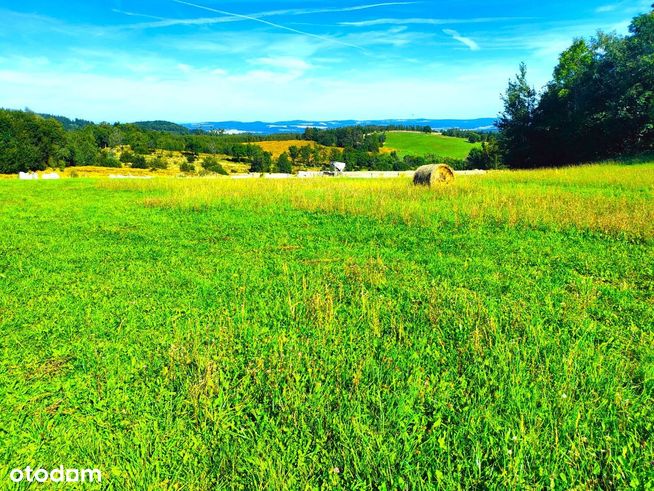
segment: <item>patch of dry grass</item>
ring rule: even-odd
[[[408,178],[370,180],[326,179],[279,181],[259,180],[236,181],[214,180],[186,182],[167,180],[150,183],[109,183],[110,187],[141,186],[145,190],[164,190],[164,195],[147,199],[148,205],[199,208],[226,205],[234,199],[255,207],[284,202],[296,209],[368,216],[384,220],[400,220],[406,223],[429,227],[437,227],[444,222],[460,224],[465,222],[492,223],[559,230],[573,228],[648,240],[654,238],[654,164],[633,165],[594,165],[549,170],[492,172],[484,176],[462,176],[451,184],[428,189],[413,186]]]
[[[324,147],[315,143],[315,142],[303,140],[290,140],[286,141],[267,141],[254,143],[259,146],[265,151],[271,152],[274,158],[278,158],[282,153],[287,152],[291,146],[303,147],[304,146],[326,148],[330,149],[334,147]]]

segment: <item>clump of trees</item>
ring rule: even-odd
[[[591,39],[577,39],[560,57],[551,80],[539,95],[528,83],[526,66],[522,64],[516,78],[511,81],[504,97],[504,110],[498,121],[499,137],[498,142],[503,162],[511,167],[522,168],[563,165],[612,158],[654,150],[654,11],[633,19],[627,36],[602,33]]]
[[[66,134],[61,124],[55,120],[43,118],[29,112],[11,111],[1,110],[0,115],[0,173],[13,173],[42,170],[48,167],[62,167],[71,156],[67,150],[67,141]]]
[[[302,139],[313,141],[324,146],[346,148],[371,152],[378,152],[384,144],[386,137],[380,127],[358,126],[352,126],[334,129],[328,129],[306,128]]]
[[[202,168],[209,173],[213,173],[223,175],[228,175],[228,173],[217,158],[212,156],[208,156],[203,159],[201,163]],[[186,165],[192,166],[193,168],[192,172],[196,171],[193,165],[188,163]],[[181,168],[179,169],[184,172],[188,172]]]
[[[458,138],[462,138],[466,139],[470,143],[486,142],[493,139],[494,135],[490,131],[485,131],[465,130],[457,128],[445,130],[441,133],[445,136]]]

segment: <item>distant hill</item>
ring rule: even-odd
[[[218,131],[222,130],[229,134],[249,133],[260,134],[301,133],[308,127],[328,129],[359,125],[370,126],[429,126],[433,129],[440,130],[455,128],[484,131],[493,131],[495,118],[480,118],[468,120],[444,119],[439,120],[431,119],[420,119],[354,120],[324,121],[313,121],[299,120],[275,122],[242,122],[234,121],[191,123],[184,123],[183,126],[191,130]]]
[[[136,122],[133,124],[142,129],[147,130],[158,131],[181,134],[187,134],[191,131],[187,127],[174,123],[166,121],[145,121],[141,122]]]
[[[94,124],[93,122],[81,119],[72,119],[62,116],[53,115],[49,114],[38,114],[47,119],[54,119],[60,122],[66,130],[75,130],[83,128],[90,125]]]
[[[388,151],[396,151],[401,158],[407,155],[416,155],[420,156],[433,155],[462,159],[466,158],[472,148],[478,147],[482,144],[473,144],[464,139],[445,136],[438,134],[428,134],[415,132],[388,132],[384,148]]]

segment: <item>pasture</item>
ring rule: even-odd
[[[411,132],[391,131],[386,133],[386,142],[384,148],[385,151],[396,151],[401,158],[407,155],[421,156],[432,155],[462,159],[466,158],[472,148],[482,146],[479,144],[471,144],[466,139],[450,137],[438,134],[430,134],[415,132]]]
[[[3,489],[11,489],[7,473],[15,467],[100,467],[105,490],[304,489],[536,489],[651,488],[654,484],[654,163],[634,165],[608,165],[459,177],[449,186],[414,188],[408,178],[378,180],[320,179],[294,181],[160,178],[147,181],[115,181],[79,178],[48,182],[0,181],[0,473]]]

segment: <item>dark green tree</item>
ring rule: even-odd
[[[278,172],[283,173],[292,173],[292,163],[290,159],[288,154],[284,151],[279,157],[277,161],[277,168]]]
[[[523,63],[515,80],[510,80],[508,90],[502,97],[505,109],[498,119],[497,126],[500,132],[499,144],[504,156],[505,161],[512,167],[530,167],[532,163],[533,137],[534,133],[533,129],[534,115],[537,103],[536,92],[527,82],[527,69],[525,64]]]

